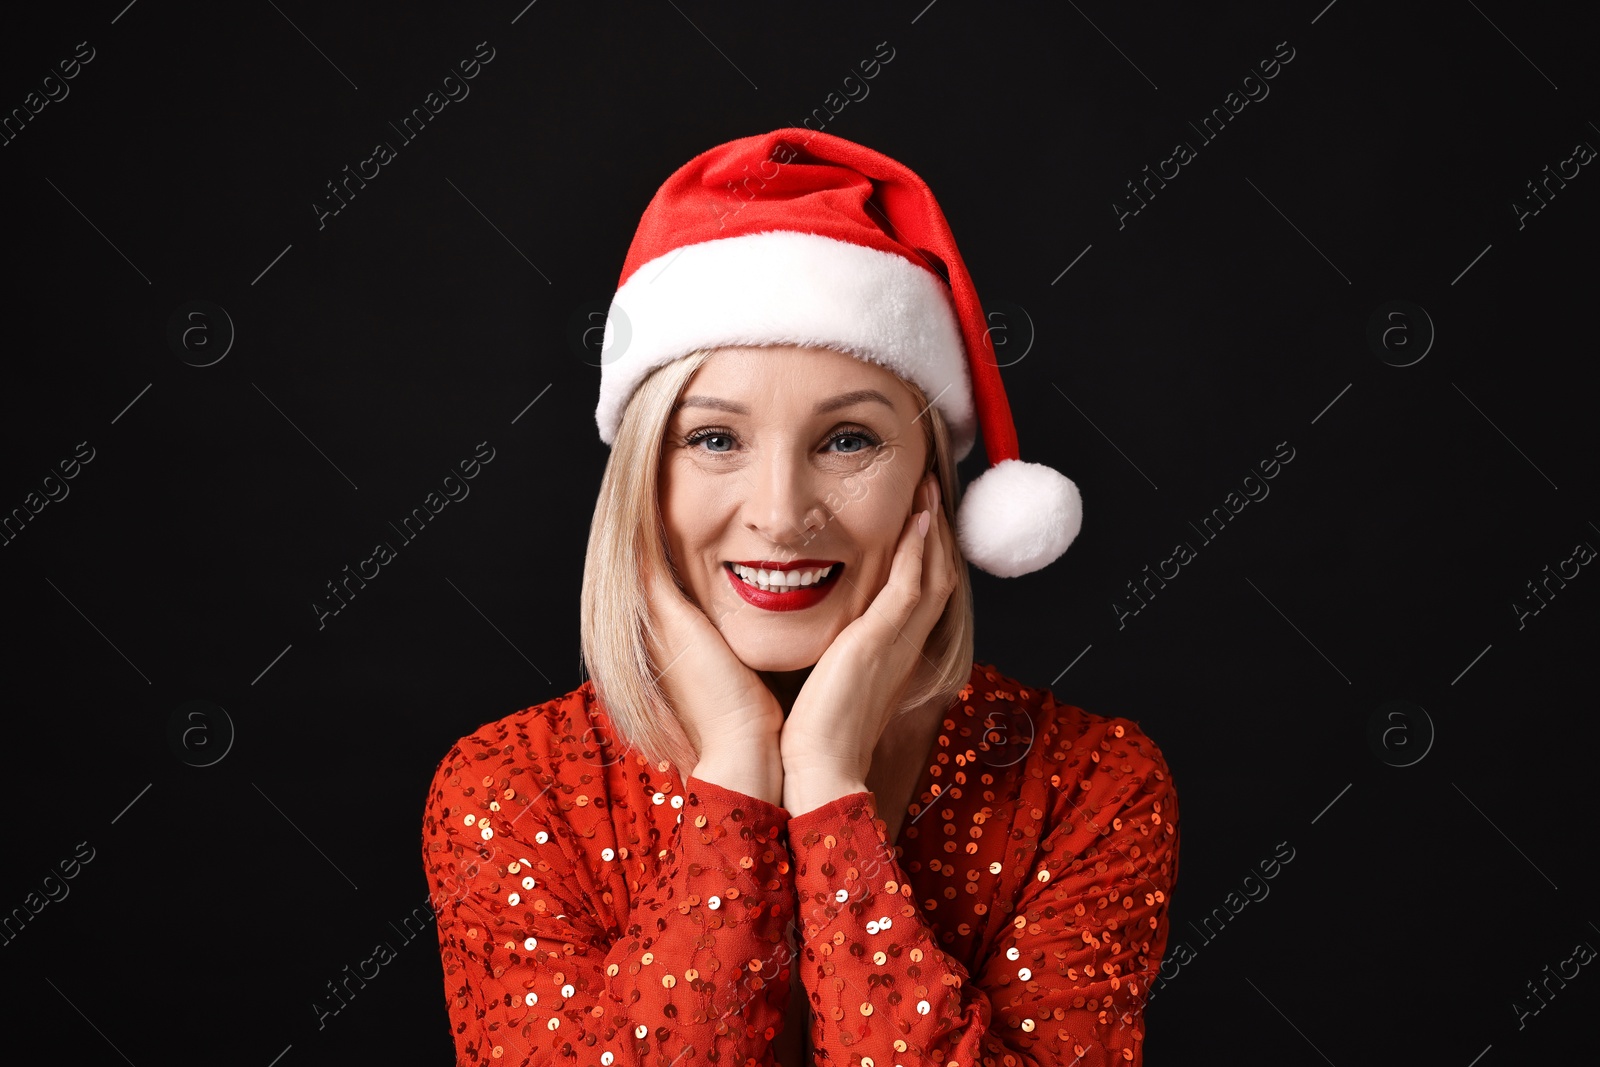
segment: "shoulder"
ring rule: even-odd
[[[562,776],[563,753],[610,743],[597,723],[600,712],[591,681],[587,681],[567,694],[516,711],[482,725],[454,742],[435,769],[427,800],[428,832],[433,832],[433,819],[448,814],[449,806],[472,798],[487,804],[490,793],[513,791],[513,795],[538,792],[541,787],[526,788],[536,780],[547,786]]]
[[[439,903],[493,897],[501,880],[527,865],[546,873],[581,866],[611,813],[608,765],[618,759],[590,681],[571,692],[481,725],[452,744],[432,775],[424,807],[421,840],[430,892]],[[563,881],[540,876],[536,883],[546,887],[542,894],[528,896],[534,911],[569,912],[580,905],[564,896]]]
[[[1054,786],[1086,792],[1095,787],[1087,784],[1096,775],[1108,782],[1110,793],[1119,793],[1124,782],[1136,782],[1144,793],[1172,792],[1172,774],[1163,751],[1138,721],[1128,717],[1095,713],[1059,700],[1048,687],[1027,685],[1002,673],[991,664],[976,661],[969,684],[958,695],[957,708],[967,707],[983,731],[977,747],[980,753],[1024,746],[1030,776],[1049,778]]]

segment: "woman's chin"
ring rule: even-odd
[[[746,666],[755,671],[777,673],[801,670],[814,666],[819,660],[826,643],[819,641],[815,650],[809,646],[811,642],[744,640],[724,632],[724,636],[735,654]]]

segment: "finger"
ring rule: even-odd
[[[913,513],[906,521],[892,562],[890,575],[883,590],[874,601],[874,608],[883,613],[897,632],[903,629],[921,597],[925,538],[918,530],[918,519],[924,513],[920,510]]]
[[[943,509],[935,506],[923,546],[923,564],[920,580],[919,598],[907,624],[907,636],[920,641],[925,640],[943,612],[948,601],[954,573],[949,548],[951,542]]]
[[[933,516],[924,546],[924,560],[920,598],[908,625],[925,637],[937,623],[958,583],[958,568],[961,564],[952,527],[942,502],[942,491],[936,472],[930,472],[925,481],[926,499]]]

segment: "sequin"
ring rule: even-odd
[[[564,697],[515,713],[462,738],[439,766],[428,795],[422,851],[438,921],[449,1024],[460,1065],[586,1063],[660,1067],[686,1047],[704,1064],[776,1066],[776,1049],[797,1034],[815,1041],[815,1061],[850,1067],[1018,1067],[1031,1063],[1140,1064],[1144,1003],[1164,955],[1179,836],[1177,794],[1160,751],[1132,720],[1097,717],[977,663],[929,751],[894,841],[870,792],[841,797],[800,816],[626,751],[588,682]],[[596,761],[596,741],[612,755]]]

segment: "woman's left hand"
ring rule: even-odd
[[[955,543],[940,503],[937,475],[930,473],[918,487],[915,506],[903,528],[886,584],[863,613],[835,638],[810,672],[785,721],[780,745],[785,777],[783,806],[794,816],[841,796],[864,789],[874,750],[895,713],[898,701],[926,660],[923,646],[957,584]],[[926,536],[917,531],[923,510],[931,512]]]

